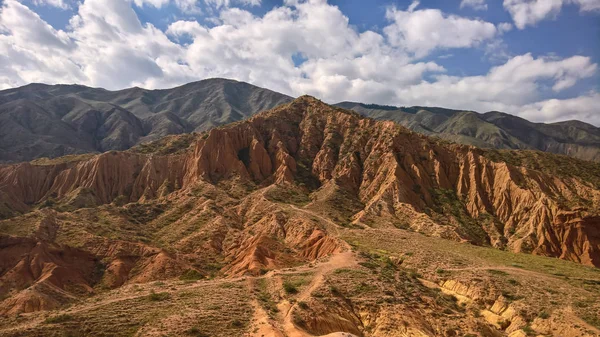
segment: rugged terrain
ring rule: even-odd
[[[560,336],[599,336],[600,254],[600,165],[549,154],[484,150],[428,138],[392,122],[375,121],[305,96],[254,117],[195,135],[170,136],[128,151],[69,157],[0,166],[0,297],[0,334],[10,336],[87,335],[296,336],[525,336],[533,334]]]
[[[135,87],[118,91],[74,85],[55,85],[31,84],[23,87],[0,91],[0,163],[27,161],[46,157],[53,158],[68,155],[123,150],[169,135],[206,131],[213,127],[245,119],[259,112],[292,101],[291,97],[246,83],[223,79],[209,79],[170,89],[148,90]],[[395,107],[345,102],[336,105],[375,119],[395,121],[416,132],[460,143],[484,148],[537,150],[566,155],[590,161],[600,161],[600,128],[578,121],[571,121],[549,124],[533,123],[521,118],[500,112],[480,113],[429,107]]]
[[[455,142],[485,148],[508,149],[521,149],[536,150],[566,155],[585,160],[600,161],[600,128],[578,121],[567,121],[547,124],[543,123],[533,123],[522,118],[505,113],[494,111],[481,114],[476,112],[430,107],[400,107],[373,105],[349,102],[343,102],[335,105],[344,108],[354,110],[365,116],[381,120],[391,120],[399,123],[417,132]]]
[[[215,126],[243,119],[253,114],[290,101],[290,97],[245,83],[222,79],[209,79],[166,90],[148,90],[135,87],[118,91],[114,91],[77,85],[56,85],[32,84],[22,87],[0,91],[0,162],[10,162],[27,161],[44,157],[52,158],[67,155],[128,149],[137,144],[154,140],[166,135],[205,131]]]

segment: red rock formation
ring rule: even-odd
[[[332,182],[353,193],[366,207],[357,211],[354,220],[368,225],[375,221],[392,224],[407,219],[411,227],[434,235],[503,247],[507,245],[512,250],[553,256],[600,266],[600,240],[598,236],[598,215],[600,192],[589,184],[576,179],[553,177],[532,170],[493,162],[484,157],[482,151],[473,147],[441,144],[411,132],[392,122],[377,122],[340,109],[328,106],[306,95],[287,105],[259,114],[247,121],[211,130],[207,137],[198,140],[193,151],[186,155],[152,156],[127,153],[105,153],[84,161],[44,166],[38,166],[27,163],[0,167],[0,196],[13,210],[23,212],[33,205],[51,197],[60,199],[81,188],[91,189],[98,203],[107,203],[122,194],[132,201],[159,197],[159,190],[165,182],[186,189],[201,179],[213,183],[234,177],[260,184],[291,183],[298,179],[297,163],[304,163],[322,184]],[[454,213],[440,211],[440,190],[443,196],[457,203]],[[479,229],[461,227],[459,216],[464,212]],[[433,209],[448,219],[440,223],[439,217],[429,217]],[[476,225],[484,218],[489,218],[489,226]]]
[[[444,144],[414,133],[392,122],[376,122],[305,96],[291,103],[257,115],[246,121],[214,129],[196,141],[192,149],[183,154],[159,156],[126,152],[110,152],[79,161],[42,165],[28,163],[0,166],[0,216],[27,212],[48,201],[79,207],[94,207],[120,198],[130,202],[149,203],[156,199],[184,210],[163,229],[160,218],[153,222],[158,229],[170,234],[203,224],[182,239],[174,239],[173,247],[203,262],[217,256],[226,259],[223,271],[231,275],[256,274],[267,268],[279,267],[324,256],[340,248],[338,241],[327,234],[322,221],[284,206],[293,196],[321,186],[313,198],[310,209],[316,214],[322,211],[321,206],[348,217],[355,225],[410,227],[430,235],[561,258],[600,267],[600,190],[582,179],[550,176],[537,171],[488,160],[481,149],[460,145]],[[174,277],[192,267],[179,257],[145,244],[95,237],[84,242],[82,248],[91,258],[108,260],[102,282],[111,287],[131,282]],[[51,258],[57,230],[50,219],[39,225],[35,237],[3,249],[2,256],[16,256],[11,250],[52,261],[57,268],[70,268],[68,263]],[[39,283],[44,268],[37,257],[24,260],[3,259],[2,277],[5,282]],[[89,287],[93,284],[82,271],[76,278]],[[53,284],[60,288],[61,278],[50,273]],[[31,307],[51,307],[41,300]],[[78,256],[79,251],[59,248]],[[271,200],[279,192],[283,199]],[[19,300],[30,304],[35,300]]]

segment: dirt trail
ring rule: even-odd
[[[278,304],[280,314],[277,321],[272,320],[256,298],[251,301],[254,309],[253,323],[249,333],[251,336],[266,337],[309,337],[313,336],[295,326],[293,322],[293,312],[299,302],[309,299],[312,293],[323,284],[326,275],[334,270],[357,265],[357,261],[349,245],[344,241],[340,239],[341,249],[330,256],[298,267],[273,270],[262,276],[243,276],[232,278],[224,278],[197,282],[189,284],[182,284],[177,281],[166,281],[165,286],[160,288],[161,292],[176,293],[185,290],[231,282],[246,281],[250,291],[256,288],[256,280],[281,278],[281,275],[291,275],[309,272],[314,273],[314,277],[306,288],[297,295],[293,304],[285,300]],[[144,291],[140,291],[133,294],[123,294],[128,290],[121,288],[109,298],[99,301],[87,300],[54,314],[74,314],[89,311],[118,302],[146,297],[156,288],[152,282],[144,284],[136,284],[135,286],[144,288]],[[339,227],[332,221],[312,211],[299,208],[294,205],[290,206],[295,210],[320,219],[329,224],[335,232],[339,234]],[[44,319],[41,315],[28,321],[26,325],[32,327],[43,323]],[[0,333],[23,328],[23,324],[3,329],[0,329]],[[337,332],[325,336],[353,336],[347,333]]]
[[[254,313],[252,319],[252,325],[247,336],[274,337],[284,337],[283,333],[279,329],[269,316],[263,307],[261,306],[256,297],[254,297],[251,304],[254,310]],[[256,283],[257,279],[253,278],[249,278],[247,284],[248,288],[251,293],[256,287]]]
[[[297,303],[307,300],[315,290],[319,288],[323,283],[325,279],[325,275],[337,269],[339,269],[353,266],[357,264],[357,262],[351,250],[347,249],[344,251],[334,255],[326,262],[317,266],[315,274],[309,285],[298,294],[295,299],[296,301],[292,304],[287,300],[282,302],[277,306],[280,310],[282,318],[282,323],[285,334],[289,337],[306,337],[313,336],[295,326],[293,322],[293,310],[297,307]]]
[[[289,205],[291,208],[297,211],[316,217],[330,225],[328,229],[333,229],[333,230],[338,237],[339,237],[340,233],[340,229],[338,225],[334,222],[328,218],[324,217],[316,212],[302,208],[300,208],[294,205]]]

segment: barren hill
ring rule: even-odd
[[[599,295],[600,238],[600,191],[596,164],[548,154],[492,151],[430,139],[392,122],[375,121],[304,95],[293,102],[202,134],[174,136],[126,151],[0,166],[0,233],[0,294],[3,298],[0,332],[5,335],[37,335],[50,325],[59,333],[106,335],[212,335],[319,336],[337,332],[362,336],[451,336],[470,334],[481,336],[523,336],[533,332],[566,336],[595,336],[600,322],[593,319],[600,303],[587,301]],[[566,160],[575,168],[564,172],[561,165]],[[28,313],[26,323],[16,313]],[[58,310],[48,317],[45,310]]]

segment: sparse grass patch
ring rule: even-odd
[[[202,279],[203,277],[201,273],[194,269],[188,269],[181,275],[179,279],[181,280],[188,281],[196,281]]]
[[[298,289],[296,285],[289,281],[285,281],[283,284],[284,291],[288,294],[296,294],[298,293]]]
[[[65,322],[70,321],[74,319],[74,317],[68,314],[61,314],[59,315],[53,316],[46,318],[44,322],[48,324],[56,324]]]
[[[192,327],[186,331],[187,335],[198,337],[209,337],[210,335],[203,332],[202,332],[200,328],[196,327]]]
[[[166,300],[170,298],[170,294],[168,292],[164,292],[156,293],[153,289],[149,295],[148,294],[148,299],[151,301],[162,301]]]
[[[270,316],[274,316],[279,310],[276,304],[268,290],[267,285],[267,280],[263,279],[259,279],[256,284],[258,293],[257,298],[259,302],[267,312]]]
[[[488,273],[489,273],[493,275],[504,276],[510,275],[508,273],[500,270],[490,269],[489,268]]]

